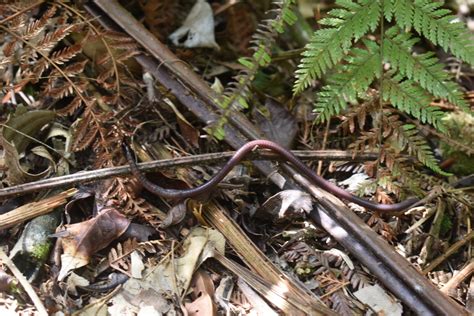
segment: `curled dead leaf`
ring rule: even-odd
[[[61,244],[64,252],[61,258],[61,269],[57,279],[61,280],[64,279],[68,272],[76,268],[82,267],[88,263],[91,256],[100,250],[106,247],[114,240],[123,234],[129,226],[130,222],[126,217],[113,208],[109,208],[102,211],[95,217],[89,220],[75,224],[70,225],[66,225],[66,229],[51,236],[61,238]]]
[[[32,181],[40,179],[47,175],[50,171],[51,167],[37,174],[33,174],[24,169],[20,162],[20,154],[23,154],[27,147],[32,141],[31,137],[39,133],[44,126],[52,121],[56,115],[51,111],[42,110],[25,112],[24,108],[19,108],[14,116],[9,119],[3,126],[0,135],[0,142],[4,149],[5,160],[5,164],[7,168],[7,182],[13,185]]]
[[[215,304],[212,299],[214,295],[214,285],[209,275],[202,271],[203,270],[198,270],[195,274],[193,278],[191,283],[191,287],[193,291],[191,295],[193,299],[193,301],[189,303],[185,303],[185,307],[187,311],[189,316],[208,315],[217,315],[217,309]]]
[[[312,202],[311,197],[308,193],[298,190],[284,190],[274,195],[264,202],[261,206],[256,212],[255,215],[261,216],[263,215],[258,213],[265,213],[269,214],[274,217],[274,216],[278,215],[278,218],[283,218],[288,210],[291,209],[298,213],[302,213],[304,212],[309,213],[312,209]]]

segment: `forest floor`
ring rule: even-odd
[[[394,89],[407,87],[408,81],[418,75],[392,76],[397,63],[378,62],[371,82],[351,80],[347,89],[336,82],[345,78],[361,52],[370,53],[389,35],[382,32],[399,19],[381,15],[382,26],[366,28],[372,33],[354,39],[340,52],[348,57],[338,62],[329,54],[323,63],[334,64],[335,77],[325,68],[307,70],[303,56],[311,60],[310,51],[328,24],[318,22],[340,13],[337,23],[368,1],[234,1],[230,0],[28,1],[0,4],[0,82],[1,88],[0,129],[0,315],[262,315],[446,314],[457,315],[474,313],[474,262],[472,258],[474,179],[474,73],[471,67],[425,39],[410,42],[409,56],[436,56],[440,75],[459,89],[440,98],[433,87],[414,105],[405,100],[406,109],[397,105]],[[472,37],[474,4],[460,0],[432,9],[440,18],[449,11]],[[338,103],[324,108],[323,101],[334,87],[341,89]],[[304,70],[313,73],[307,83],[302,84]],[[399,80],[391,89],[386,78]],[[129,166],[139,161],[140,172]],[[211,180],[215,174],[224,176],[218,181]]]

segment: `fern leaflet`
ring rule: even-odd
[[[296,73],[296,80],[293,90],[295,94],[300,93],[309,86],[313,80],[320,78],[329,69],[341,61],[352,44],[352,40],[356,41],[370,30],[373,31],[378,25],[381,12],[380,2],[371,0],[360,0],[356,3],[348,0],[340,0],[335,2],[342,8],[332,10],[328,13],[331,17],[321,20],[320,23],[329,27],[315,32],[309,44],[307,44],[303,57]]]
[[[395,76],[385,76],[383,81],[382,88],[384,92],[383,97],[384,101],[390,100],[392,104],[400,110],[409,114],[421,121],[423,123],[427,123],[431,124],[439,130],[445,133],[446,129],[442,121],[444,114],[439,108],[430,106],[431,96],[421,87],[415,82],[409,79],[403,80],[399,74]]]
[[[380,75],[380,62],[379,47],[375,42],[367,41],[363,41],[368,50],[354,48],[351,55],[347,56],[344,60],[347,64],[339,67],[339,71],[328,79],[328,83],[317,96],[317,101],[315,109],[319,114],[319,120],[323,121],[327,120],[333,115],[337,114],[346,107],[347,102],[356,102],[359,93],[365,92],[374,79]]]
[[[384,9],[393,10],[396,23],[403,29],[414,29],[421,35],[430,40],[433,44],[441,46],[446,52],[450,52],[455,56],[470,64],[474,64],[474,48],[472,36],[466,31],[463,23],[454,20],[456,17],[450,14],[450,10],[442,9],[443,1],[421,0],[391,0],[392,5]]]
[[[419,85],[431,93],[436,97],[443,98],[467,111],[467,104],[463,97],[458,85],[452,81],[450,75],[443,70],[443,66],[435,56],[433,52],[429,52],[414,56],[410,51],[412,46],[419,40],[417,38],[410,36],[410,34],[398,32],[396,27],[387,30],[384,42],[383,54],[392,67],[398,70],[404,76],[419,83]]]
[[[425,165],[434,171],[442,175],[449,176],[450,174],[443,171],[438,165],[436,160],[433,155],[429,146],[426,142],[422,136],[418,135],[415,125],[409,124],[401,125],[396,133],[398,144],[402,150],[406,148],[410,154],[416,155],[417,159]]]

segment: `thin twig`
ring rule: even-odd
[[[384,250],[380,243],[379,236],[367,233],[368,227],[357,217],[346,215],[351,211],[342,207],[340,212],[330,212],[331,226],[329,230],[336,239],[344,244],[348,250],[355,254],[365,249],[371,256],[375,265],[370,268],[376,270],[380,268],[387,272],[379,274],[380,280],[390,287],[386,279],[395,281],[407,295],[400,295],[410,308],[428,314],[465,314],[463,310],[455,303],[440,295],[438,291],[425,279],[415,273],[413,268],[405,261],[391,249],[387,246]],[[172,69],[172,66],[186,67],[184,65],[176,62],[177,57],[161,44],[157,50],[155,46],[150,50],[146,44],[145,48],[152,56],[156,56],[160,63],[147,56],[136,56],[137,61],[146,69],[183,104],[203,122],[207,124],[218,120],[219,116],[212,111],[219,112],[214,101],[216,99],[215,92],[210,89],[201,78],[188,69]],[[239,148],[248,141],[262,138],[261,133],[241,113],[237,112],[229,117],[230,124],[225,124],[225,141],[234,148]],[[108,16],[126,29],[132,37],[140,37],[139,42],[143,42],[143,34],[148,32],[128,14],[120,11],[115,1],[94,0],[106,13],[100,12],[91,6],[87,8],[96,15]],[[279,174],[271,164],[255,161],[254,165],[278,187],[297,187],[280,174]],[[355,235],[353,241],[357,240],[362,247],[355,250],[352,243],[343,242]],[[394,271],[397,267],[401,267],[405,275],[401,276]],[[157,42],[156,38],[147,36],[146,41],[150,43]],[[107,19],[100,18],[101,23],[111,25]],[[420,293],[420,289],[427,289],[428,293]],[[327,215],[322,211],[317,211],[320,216]],[[294,170],[289,170],[291,174],[295,174]],[[405,284],[404,280],[413,281]],[[141,32],[138,36],[134,33]]]
[[[26,7],[15,13],[11,15],[0,21],[0,25],[3,24],[8,21],[11,20],[27,11],[28,11],[43,3],[44,1],[45,0],[41,0],[34,3],[30,5],[31,6]]]
[[[464,236],[463,238],[452,245],[440,256],[433,260],[422,272],[425,275],[430,272],[450,256],[458,251],[462,246],[471,241],[474,237],[474,231],[471,231],[471,232]]]
[[[68,186],[86,182],[95,181],[112,177],[130,174],[129,166],[120,166],[88,171],[84,171],[68,175],[41,180],[0,189],[0,199],[7,197],[35,192],[42,190]],[[233,156],[234,152],[222,152],[218,153],[214,153],[152,161],[138,164],[139,169],[145,172],[172,167],[191,165],[196,165],[204,163],[214,162],[228,159]],[[352,160],[351,153],[344,151],[329,150],[325,151],[293,151],[294,154],[301,159],[317,159],[329,161],[342,160]],[[250,155],[248,159],[265,160],[278,160],[279,156],[258,149],[256,152]],[[373,154],[369,153],[358,155],[359,161],[371,160],[377,157]]]
[[[469,277],[471,276],[471,275],[474,271],[474,260],[471,260],[471,262],[455,275],[440,289],[442,292],[448,294],[453,290],[459,286],[459,284]]]

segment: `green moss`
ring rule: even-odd
[[[43,243],[36,245],[31,253],[31,254],[36,260],[40,262],[44,262],[47,258],[49,254],[51,247],[51,242],[47,242]]]
[[[312,274],[312,269],[307,267],[297,267],[295,271],[297,275],[302,276],[308,276]]]

